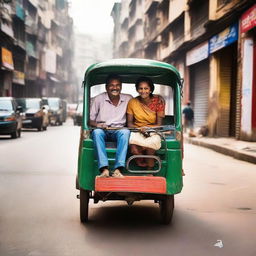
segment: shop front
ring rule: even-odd
[[[245,12],[241,17],[240,21],[241,43],[242,72],[242,78],[241,101],[241,124],[240,139],[245,140],[252,141],[256,141],[256,4],[255,4]]]
[[[209,62],[208,55],[209,57],[208,48],[208,42],[204,42],[187,52],[186,57],[186,65],[188,68],[189,88],[188,93],[189,91],[189,97],[188,99],[191,103],[191,105],[194,110],[194,123],[195,129],[207,125],[208,115],[208,111],[209,105],[208,107],[209,91]]]
[[[239,125],[236,121],[237,110],[238,106],[237,95],[237,56],[238,24],[235,23],[211,38],[209,41],[209,49],[211,70],[210,95],[210,111],[211,119],[209,122],[209,128],[211,136],[228,137],[235,137]]]

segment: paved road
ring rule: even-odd
[[[146,203],[137,202],[130,208],[123,202],[118,202],[91,204],[90,215],[91,222],[85,225],[79,223],[79,202],[76,198],[75,179],[79,129],[69,122],[61,127],[50,127],[47,132],[28,131],[22,133],[22,138],[16,140],[0,139],[0,255],[33,256],[137,255],[177,255],[202,256],[206,255],[245,256],[256,256],[256,189],[256,169],[254,165],[228,157],[207,149],[191,145],[185,145],[185,160],[184,165],[186,172],[184,180],[184,188],[181,194],[176,196],[175,212],[172,225],[166,226],[158,224],[158,206],[150,202]],[[220,239],[223,244],[223,249],[213,245]]]

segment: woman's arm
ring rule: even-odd
[[[128,114],[127,112],[127,125],[129,128],[133,128],[137,126],[134,125],[134,116],[132,114]]]

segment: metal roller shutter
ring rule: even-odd
[[[196,127],[200,127],[207,124],[208,110],[209,87],[209,63],[208,59],[203,61],[192,66],[191,65],[190,72],[190,79],[191,96],[192,106],[194,110],[194,126]]]
[[[234,56],[236,56],[236,44],[225,48],[219,52],[219,70],[218,74],[219,78],[219,118],[217,124],[217,135],[225,137],[231,136],[235,136],[235,127],[236,105],[236,70],[237,68],[235,64]]]

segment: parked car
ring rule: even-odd
[[[73,117],[73,121],[74,125],[82,126],[80,125],[82,125],[83,109],[83,103],[79,103],[77,107],[76,111]]]
[[[20,98],[16,101],[22,106],[24,114],[24,115],[22,123],[23,123],[23,128],[35,128],[39,131],[43,130],[47,130],[47,127],[49,123],[48,116],[48,112],[46,108],[43,105],[42,99],[38,98]]]
[[[18,105],[15,99],[11,97],[0,97],[0,135],[10,135],[12,139],[13,138],[17,138],[20,137],[21,133],[22,123],[22,118],[20,112],[21,114],[22,107],[18,106]]]
[[[46,99],[48,100],[47,101],[49,106],[50,117],[49,115],[49,123],[52,125],[62,125],[63,121],[64,123],[63,108],[63,103],[61,99],[56,97],[50,97]]]

